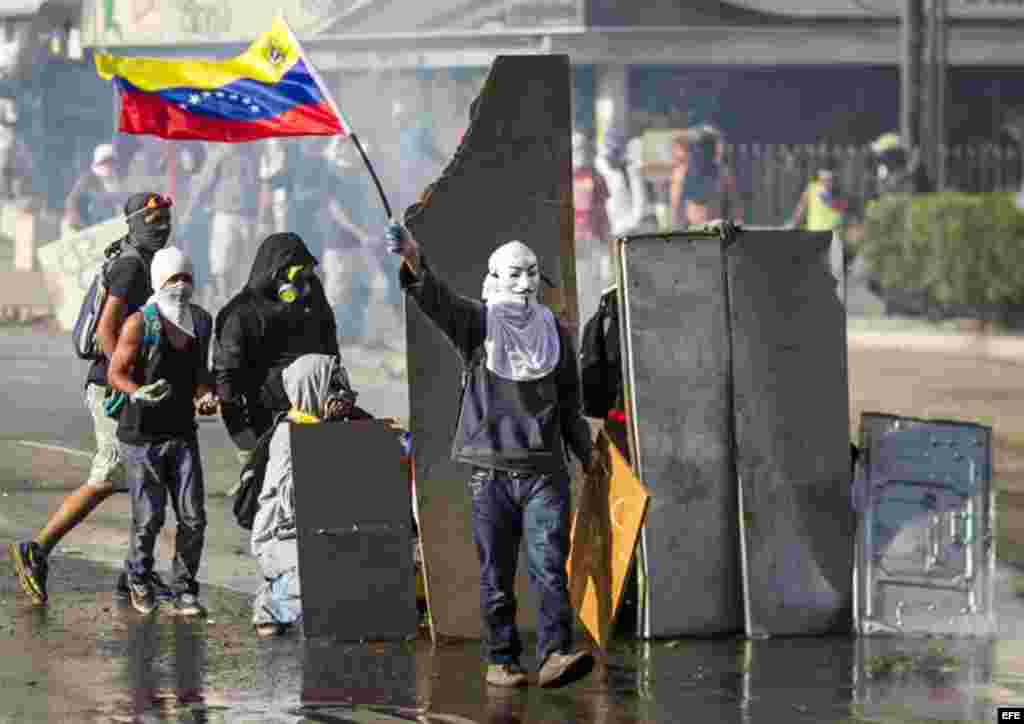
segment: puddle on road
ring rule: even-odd
[[[423,724],[562,724],[579,721],[603,724],[701,722],[799,722],[834,723],[992,722],[996,704],[1024,703],[1024,640],[992,641],[938,639],[825,638],[748,641],[735,639],[619,644],[589,679],[563,690],[501,691],[485,687],[477,643],[459,643],[433,648],[426,641],[398,644],[347,645],[305,641],[300,636],[258,641],[247,625],[248,612],[238,597],[221,599],[211,595],[209,620],[185,621],[160,614],[146,621],[125,605],[97,602],[97,594],[59,596],[47,609],[33,608],[5,592],[0,597],[0,720],[102,722],[267,722],[277,724],[419,722]]]

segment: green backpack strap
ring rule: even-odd
[[[157,307],[155,303],[149,303],[142,308],[144,331],[142,346],[140,350],[139,357],[145,366],[152,362],[159,345],[162,329]],[[104,402],[104,410],[107,416],[116,419],[128,401],[129,397],[124,391],[113,391]]]

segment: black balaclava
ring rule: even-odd
[[[281,288],[287,281],[287,269],[296,266],[306,266],[304,276],[312,276],[312,269],[318,264],[299,235],[289,232],[282,232],[269,235],[260,246],[255,257],[247,286],[256,293],[281,302],[280,294]],[[300,281],[299,286],[310,286],[313,280],[307,278]]]
[[[156,198],[160,195],[152,192],[134,193],[125,204],[124,210],[129,228],[129,236],[132,243],[141,250],[151,255],[165,246],[169,238],[171,230],[171,218],[170,209],[166,207],[149,210],[143,210],[151,198]]]

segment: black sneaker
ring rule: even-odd
[[[141,582],[129,581],[128,584],[131,604],[140,614],[147,615],[153,612],[157,606],[157,600],[152,585],[147,581]]]
[[[158,601],[163,602],[172,602],[174,599],[174,594],[172,590],[162,579],[159,574],[154,571],[150,573],[150,582],[154,590],[155,595]],[[114,597],[119,600],[126,601],[130,601],[130,592],[128,584],[128,577],[126,572],[122,570],[119,575],[115,586]]]
[[[185,592],[187,593],[181,593],[174,597],[170,613],[174,615],[186,617],[204,615],[205,611],[199,602],[198,596],[194,594]]]
[[[20,583],[23,589],[36,604],[45,604],[48,599],[46,588],[46,584],[48,573],[48,565],[46,556],[39,545],[33,541],[10,544],[9,548],[10,556]]]

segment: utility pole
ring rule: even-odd
[[[935,165],[933,166],[937,191],[942,191],[946,188],[948,157],[947,117],[949,24],[948,19],[948,0],[932,0],[933,6],[934,24],[933,45],[934,49],[933,62],[934,131],[936,147]]]
[[[946,103],[948,68],[948,24],[947,20],[948,0],[928,0],[926,42],[927,68],[926,72],[925,113],[922,124],[922,149],[927,168],[931,173],[936,190],[942,190],[946,182]]]
[[[924,42],[924,0],[904,0],[901,22],[900,119],[900,134],[904,147],[911,153],[922,145],[922,61]]]

